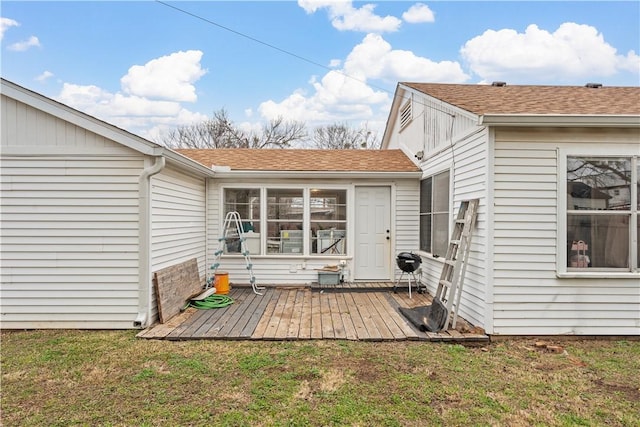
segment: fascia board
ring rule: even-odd
[[[640,127],[640,116],[634,115],[551,115],[543,114],[537,115],[521,114],[517,115],[509,114],[486,114],[478,117],[478,125],[485,126],[540,126],[571,127],[575,126],[586,127]]]
[[[421,171],[409,172],[382,172],[360,171],[339,172],[325,171],[246,171],[248,170],[236,171],[231,170],[229,171],[215,171],[215,177],[222,179],[227,178],[240,179],[244,178],[251,179],[290,179],[294,178],[301,179],[375,179],[396,179],[419,178],[423,175]]]

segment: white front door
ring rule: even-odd
[[[355,243],[354,266],[354,280],[385,281],[391,280],[390,274],[391,268],[391,207],[391,188],[387,186],[377,187],[360,186],[355,189],[356,206],[355,211]]]

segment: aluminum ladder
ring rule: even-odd
[[[260,295],[264,295],[258,291],[266,289],[265,287],[260,287],[256,285],[256,279],[253,270],[253,266],[249,251],[246,246],[246,238],[243,232],[242,221],[239,213],[235,211],[231,211],[226,214],[223,226],[223,235],[218,239],[219,245],[214,254],[214,260],[211,266],[213,272],[212,277],[214,277],[216,272],[220,265],[220,260],[221,256],[224,252],[225,245],[230,241],[234,241],[239,240],[240,244],[240,251],[244,258],[247,269],[249,273],[250,282],[254,293]],[[209,280],[207,285],[211,286],[211,280]]]
[[[479,199],[462,201],[456,218],[437,289],[434,298],[438,298],[445,305],[447,312],[447,320],[444,329],[448,329],[450,321],[452,328],[456,327],[459,306],[468,259],[472,237],[472,231],[475,225],[479,203]],[[451,319],[451,312],[453,315]]]

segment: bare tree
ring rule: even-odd
[[[379,143],[367,128],[355,129],[350,127],[346,124],[335,123],[326,126],[315,128],[311,143],[313,148],[326,149],[351,149],[374,148],[379,148]]]
[[[289,148],[293,142],[307,138],[305,123],[296,121],[286,121],[280,117],[264,124],[260,132],[244,131],[230,121],[226,110],[222,109],[214,113],[213,117],[204,121],[190,125],[184,125],[170,131],[161,137],[160,143],[170,148]]]

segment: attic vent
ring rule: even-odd
[[[400,114],[400,129],[403,129],[412,119],[412,103],[410,99],[402,108]]]
[[[601,88],[603,85],[600,83],[587,83],[585,86],[585,87],[590,88]]]
[[[503,87],[507,85],[507,83],[503,81],[494,81],[493,83],[492,81],[492,86],[497,87]]]

